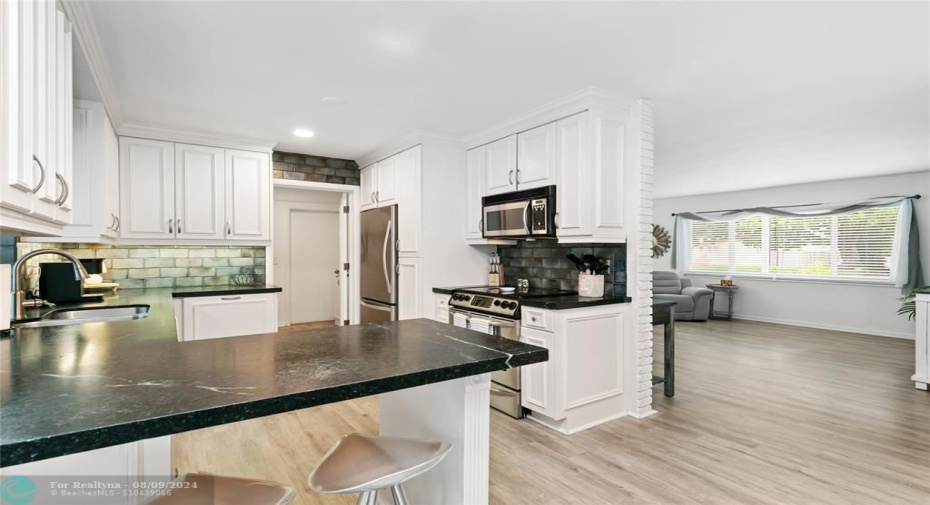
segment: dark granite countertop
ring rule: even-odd
[[[198,341],[177,342],[171,289],[122,290],[106,298],[102,305],[151,304],[150,316],[140,320],[18,330],[0,340],[0,466],[7,466],[264,416],[540,362],[549,359],[545,349],[424,319],[388,323],[313,329]]]
[[[585,297],[581,297],[577,295],[569,295],[565,296],[557,296],[549,297],[524,299],[521,303],[523,307],[532,307],[543,308],[553,310],[562,310],[595,306],[628,303],[632,302],[632,298],[621,296],[608,296],[593,298]]]
[[[217,296],[233,294],[251,294],[274,293],[281,292],[283,288],[273,285],[232,285],[228,286],[196,287],[172,288],[172,296],[175,298],[198,297]]]
[[[915,290],[915,293],[920,294],[930,294],[930,289],[919,289]],[[434,290],[435,292],[435,289]]]
[[[467,286],[445,287],[436,287],[432,288],[432,292],[439,294],[452,294],[452,291],[460,289],[472,288],[477,287],[485,287],[483,286],[479,286]]]

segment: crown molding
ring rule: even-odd
[[[636,100],[611,93],[601,88],[591,86],[550,102],[525,113],[464,137],[467,150],[513,134],[522,132],[553,121],[593,108],[597,108],[619,114],[628,112]]]
[[[87,3],[79,0],[61,0],[62,6],[72,24],[72,30],[86,59],[89,66],[94,80],[100,92],[110,120],[114,127],[118,127],[123,123],[124,117],[121,103],[98,33]]]
[[[121,136],[125,136],[167,141],[187,143],[209,146],[264,152],[270,152],[277,145],[277,141],[255,138],[212,134],[214,133],[189,131],[125,121],[116,131]]]
[[[375,149],[359,157],[356,161],[361,169],[379,161],[383,160],[412,147],[425,143],[464,147],[462,138],[454,136],[439,133],[417,130]]]

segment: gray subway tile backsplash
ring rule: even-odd
[[[540,241],[522,241],[513,246],[499,246],[498,250],[508,285],[515,284],[517,278],[527,278],[531,286],[552,289],[577,290],[579,272],[574,264],[565,257],[569,254],[574,254],[579,257],[588,254],[607,259],[611,268],[605,279],[605,295],[626,296],[626,244],[560,244],[556,242],[539,240]]]
[[[234,284],[265,284],[265,248],[242,246],[130,246],[89,244],[27,243],[19,242],[16,246],[18,256],[32,250],[49,247],[67,250],[80,258],[103,258],[107,271],[102,275],[105,282],[117,282],[121,288],[219,286]],[[62,261],[58,256],[45,256],[30,261],[37,263]]]

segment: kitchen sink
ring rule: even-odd
[[[136,305],[60,309],[50,311],[39,318],[13,323],[12,328],[31,328],[72,325],[96,322],[105,322],[135,320],[146,318],[150,309],[149,305],[136,304]]]

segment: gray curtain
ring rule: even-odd
[[[872,198],[865,201],[826,204],[820,203],[816,204],[774,207],[760,207],[701,212],[684,212],[675,215],[674,239],[671,255],[671,267],[677,270],[678,254],[679,248],[684,246],[681,240],[684,236],[684,224],[685,220],[704,221],[729,221],[741,219],[757,214],[792,217],[827,216],[853,212],[870,208],[901,205],[901,213],[898,226],[902,241],[897,260],[901,271],[895,283],[906,293],[921,285],[923,277],[920,261],[918,224],[914,210],[914,200],[921,196],[914,196],[897,196]]]

